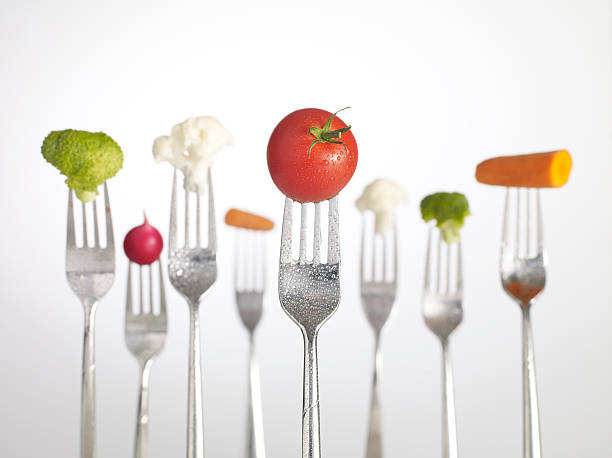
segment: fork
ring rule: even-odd
[[[186,299],[190,313],[190,334],[188,394],[187,449],[187,458],[202,458],[204,454],[203,429],[201,359],[199,320],[199,308],[201,300],[215,282],[217,277],[216,252],[217,248],[212,176],[210,168],[208,172],[208,245],[203,248],[200,238],[200,193],[185,190],[185,229],[184,244],[179,247],[177,223],[177,174],[175,169],[173,178],[169,238],[169,255],[168,268],[170,280],[173,286]],[[190,246],[190,231],[189,206],[190,194],[195,194],[196,206],[195,231],[196,235],[195,246]]]
[[[115,268],[114,237],[107,184],[104,182],[105,219],[106,223],[106,245],[102,247],[100,241],[96,200],[92,202],[93,210],[94,246],[88,246],[86,204],[82,202],[82,236],[83,242],[82,246],[77,246],[74,216],[73,191],[69,190],[68,201],[66,258],[66,275],[69,286],[82,302],[84,313],[84,339],[82,369],[81,422],[81,441],[80,448],[81,458],[96,458],[95,376],[94,323],[98,301],[110,290],[114,279]]]
[[[302,331],[304,342],[303,416],[302,435],[302,458],[321,458],[320,439],[320,427],[318,377],[317,338],[320,327],[337,309],[340,299],[340,287],[339,274],[340,264],[338,204],[338,196],[329,199],[328,232],[328,251],[326,263],[321,263],[321,202],[315,204],[313,256],[312,261],[307,261],[307,204],[301,204],[301,216],[299,254],[298,260],[294,260],[292,254],[292,219],[293,201],[286,197],[282,227],[279,272],[279,298],[283,309]]]
[[[258,365],[255,354],[255,346],[254,333],[262,315],[263,309],[263,303],[266,281],[266,254],[264,234],[257,234],[247,229],[238,229],[236,233],[234,277],[235,294],[238,311],[241,319],[249,334],[249,398],[247,432],[248,436],[246,457],[251,458],[265,458],[265,448]],[[249,245],[251,248],[249,257],[249,250],[243,245]]]
[[[442,397],[443,411],[442,434],[442,458],[457,458],[458,454],[452,369],[449,351],[449,337],[463,319],[462,296],[463,283],[462,274],[461,243],[457,242],[450,245],[443,240],[441,232],[437,229],[432,227],[429,232],[426,257],[423,301],[423,313],[425,322],[428,327],[440,340],[442,347]],[[452,260],[452,251],[455,251],[454,264]],[[435,243],[437,247],[434,254],[432,247]],[[434,231],[437,233],[437,244],[435,240]]]
[[[149,380],[151,367],[154,359],[162,350],[166,341],[167,329],[167,323],[166,300],[161,263],[158,259],[159,279],[159,312],[154,312],[153,275],[153,264],[148,266],[149,284],[148,304],[145,298],[143,280],[143,265],[139,266],[139,307],[138,311],[133,305],[132,284],[132,262],[128,264],[127,296],[126,303],[125,336],[126,344],[129,350],[138,361],[140,368],[140,376],[139,397],[134,455],[135,458],[145,458],[148,454],[148,424],[149,420],[148,403]]]
[[[529,189],[507,188],[506,193],[500,263],[500,271],[503,288],[520,306],[522,313],[523,420],[523,458],[541,458],[541,440],[533,339],[530,317],[531,307],[546,285],[546,259],[543,242],[539,189]]]
[[[369,278],[365,276],[365,264],[366,238],[365,217],[362,217],[361,259],[360,269],[362,305],[368,321],[374,332],[374,363],[368,439],[366,449],[366,458],[382,458],[382,428],[379,401],[379,380],[382,369],[382,352],[380,348],[381,332],[387,321],[394,305],[397,287],[397,229],[395,225],[393,231],[393,256],[392,271],[388,273],[387,264],[387,235],[374,233],[372,239],[371,274]],[[382,241],[382,276],[376,276],[377,245],[378,234]]]

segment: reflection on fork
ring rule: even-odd
[[[543,240],[539,189],[527,189],[507,188],[506,195],[500,261],[500,272],[503,288],[519,304],[522,314],[523,415],[523,458],[541,458],[541,438],[532,329],[530,319],[530,309],[545,286],[546,278],[546,264]]]
[[[235,295],[240,317],[249,334],[249,394],[247,435],[247,458],[265,458],[265,449],[259,373],[256,357],[254,334],[263,312],[263,304],[266,282],[266,233],[247,229],[236,229],[234,277]]]
[[[84,309],[84,340],[82,370],[81,427],[81,458],[96,458],[95,376],[94,327],[95,315],[98,302],[109,290],[114,280],[115,268],[114,237],[107,184],[104,182],[104,203],[106,242],[102,247],[99,230],[96,199],[89,205],[82,202],[82,245],[77,247],[74,214],[73,192],[69,189],[68,204],[66,258],[66,275],[70,287],[81,301]],[[91,247],[88,243],[87,215],[87,209],[91,205],[93,212],[94,243]]]
[[[328,232],[328,250],[326,263],[322,263],[321,252],[322,239],[321,234],[321,203],[315,203],[313,254],[312,261],[307,258],[307,212],[308,204],[301,204],[301,215],[299,253],[299,258],[294,260],[292,254],[292,219],[293,201],[286,197],[282,228],[279,273],[279,295],[281,306],[302,331],[304,340],[304,356],[302,458],[321,458],[318,377],[317,338],[320,327],[337,309],[340,299],[340,286],[339,273],[340,263],[338,207],[338,196],[329,199]]]
[[[442,345],[443,417],[443,435],[442,439],[443,447],[442,458],[458,458],[457,442],[456,423],[452,369],[449,351],[449,337],[461,322],[463,318],[462,298],[463,293],[461,241],[450,245],[445,242],[440,231],[432,227],[429,232],[425,268],[425,276],[423,298],[423,313],[425,322],[428,327],[439,339]]]
[[[366,227],[364,215],[362,223],[361,260],[360,266],[361,292],[362,305],[367,318],[374,333],[374,363],[369,428],[366,450],[366,458],[382,458],[383,454],[382,435],[382,425],[380,409],[379,382],[382,366],[382,352],[380,348],[381,333],[391,313],[395,300],[397,285],[397,267],[398,263],[397,248],[397,229],[394,225],[393,235],[387,234],[373,234],[371,242],[371,276],[366,276]],[[387,245],[391,236],[393,240],[393,253],[390,272],[387,265]],[[377,275],[377,258],[382,261],[382,274]],[[382,244],[382,250],[377,250],[377,241],[380,237]]]
[[[204,454],[201,358],[199,320],[199,308],[201,300],[215,282],[217,277],[216,249],[217,251],[215,217],[212,178],[209,168],[208,177],[208,235],[207,246],[203,246],[201,239],[200,222],[200,193],[185,190],[184,220],[184,244],[179,243],[177,212],[177,196],[178,192],[176,169],[174,174],[172,191],[169,242],[169,253],[168,268],[170,280],[175,289],[184,297],[188,304],[190,313],[190,337],[188,391],[187,454],[187,458],[202,458]],[[196,203],[195,228],[190,226],[190,195],[195,198]],[[195,229],[195,244],[190,243],[190,235]]]
[[[160,259],[153,264],[147,266],[138,266],[138,307],[133,303],[132,280],[132,263],[128,263],[128,271],[125,326],[125,338],[127,347],[139,363],[140,371],[139,401],[138,406],[137,423],[134,453],[134,458],[146,458],[148,454],[148,428],[149,418],[148,399],[150,370],[154,359],[162,350],[166,341],[167,329],[167,321],[166,300],[161,263]],[[155,306],[153,265],[157,264],[159,288],[159,310]],[[143,270],[148,271],[148,296],[145,292],[145,283],[143,277]]]

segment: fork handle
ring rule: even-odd
[[[189,359],[188,392],[187,453],[187,458],[204,458],[203,426],[202,399],[201,356],[200,340],[199,319],[199,310],[197,304],[190,304],[190,344]]]
[[[374,359],[374,363],[372,385],[372,390],[369,423],[369,429],[366,450],[366,458],[382,458],[383,454],[382,449],[382,431],[379,390],[379,378],[382,368],[382,353],[380,347],[380,334],[375,334]]]
[[[452,368],[448,346],[448,340],[442,340],[442,360],[443,382],[443,435],[442,439],[443,445],[443,458],[457,458],[458,454],[454,393]]]
[[[82,368],[81,416],[81,458],[96,458],[96,424],[95,401],[95,351],[94,327],[96,306],[97,302],[84,302],[84,338]]]
[[[265,450],[260,386],[259,371],[255,354],[255,345],[252,332],[250,338],[249,361],[249,384],[248,431],[247,458],[265,458]]]
[[[536,378],[535,361],[532,329],[530,321],[530,306],[522,306],[523,356],[523,425],[524,429],[523,440],[523,454],[524,458],[541,458],[541,440],[538,401]]]
[[[134,454],[134,458],[146,458],[148,454],[148,432],[149,410],[149,379],[152,360],[148,360],[141,365],[140,372],[139,399]]]
[[[304,357],[303,404],[302,456],[302,458],[321,458],[320,437],[320,420],[319,403],[318,380],[317,339],[317,333],[311,334],[304,332],[304,347],[305,353]]]

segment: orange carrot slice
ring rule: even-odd
[[[530,187],[535,188],[560,187],[567,183],[572,166],[571,156],[567,150],[559,150],[557,151],[508,156],[502,156],[488,159],[477,165],[476,172],[476,178],[479,182],[487,184],[511,187]]]
[[[251,213],[236,209],[230,209],[225,216],[225,221],[227,225],[248,229],[263,231],[268,231],[273,229],[274,225],[273,221],[261,216],[256,215]]]

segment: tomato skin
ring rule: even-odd
[[[292,112],[280,121],[272,133],[267,147],[267,162],[272,179],[281,192],[291,199],[300,202],[318,202],[330,199],[339,193],[351,179],[357,166],[358,152],[356,141],[351,131],[344,133],[339,140],[345,145],[329,143],[318,143],[313,146],[309,156],[308,151],[315,137],[307,131],[313,126],[321,128],[333,114],[322,109],[308,108]],[[331,130],[341,129],[347,125],[339,118],[335,116],[331,124]]]

